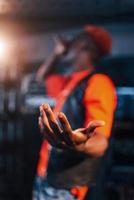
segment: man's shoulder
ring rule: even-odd
[[[113,86],[111,87],[115,87],[113,81],[108,75],[101,73],[95,73],[95,75],[94,73],[88,81],[88,84],[98,84],[96,85],[100,84],[103,85],[101,84],[106,85],[104,84],[108,85],[106,84]]]

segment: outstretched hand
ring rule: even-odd
[[[44,136],[52,146],[59,148],[66,148],[82,152],[88,153],[89,151],[90,138],[95,134],[95,129],[98,127],[104,126],[105,124],[105,122],[101,120],[95,120],[90,122],[87,128],[81,128],[74,130],[72,130],[70,123],[69,123],[67,118],[64,113],[60,112],[58,115],[58,122],[57,120],[53,112],[48,104],[44,104],[40,106],[40,112],[39,123],[40,129]]]

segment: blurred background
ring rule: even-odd
[[[116,200],[134,200],[134,97],[134,0],[128,0],[61,0],[0,0],[0,200],[30,200],[39,152],[42,139],[38,129],[37,121],[38,111],[38,107],[43,101],[52,101],[46,97],[44,85],[38,85],[35,79],[35,73],[40,66],[50,54],[54,46],[54,36],[59,34],[66,37],[71,37],[82,29],[83,25],[90,23],[103,26],[111,33],[113,41],[113,47],[111,56],[103,60],[101,66],[102,72],[110,75],[114,81],[117,89],[118,99],[118,103],[113,131],[107,165],[103,171],[98,188],[98,196],[93,198],[99,200],[101,195],[101,199]],[[64,69],[60,69],[59,73],[63,73]]]

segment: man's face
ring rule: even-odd
[[[89,69],[90,61],[90,55],[89,51],[84,47],[86,47],[85,42],[77,42],[73,44],[69,50],[67,56],[66,54],[66,58],[68,61],[69,59],[71,63],[74,68],[75,71],[81,71],[87,69]]]

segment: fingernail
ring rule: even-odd
[[[101,124],[102,125],[104,126],[106,124],[105,121],[102,121]]]
[[[98,122],[97,120],[95,124],[99,126],[104,126],[105,125],[105,121],[101,120],[98,120]]]

